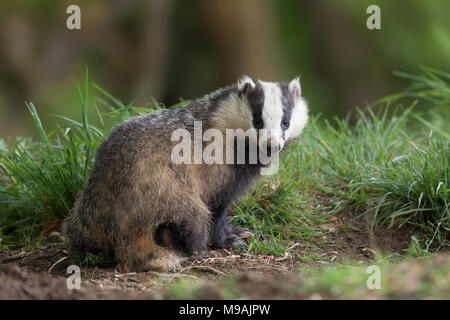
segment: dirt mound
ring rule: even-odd
[[[70,290],[67,286],[66,280],[61,278],[53,278],[44,274],[33,273],[26,270],[15,265],[6,265],[0,266],[0,299],[33,299],[37,300],[46,299],[58,299],[62,300],[71,299],[137,299],[152,298],[149,296],[141,294],[129,293],[112,290],[104,291],[95,286],[83,285],[83,289],[77,290]]]

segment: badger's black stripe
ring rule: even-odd
[[[285,131],[289,128],[291,119],[293,107],[294,107],[294,98],[293,94],[289,89],[289,84],[286,82],[281,82],[283,83],[279,83],[282,95],[282,99],[283,117],[281,126],[283,133],[283,139],[284,137]],[[287,121],[289,124],[288,126],[283,126],[283,123]]]
[[[255,84],[255,88],[249,91],[247,95],[248,100],[252,110],[253,120],[253,124],[256,129],[260,129],[264,127],[264,122],[262,117],[262,113],[264,105],[264,91],[259,80],[255,79],[252,79]]]

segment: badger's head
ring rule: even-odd
[[[286,144],[286,143],[299,136],[305,126],[308,119],[308,108],[306,103],[301,94],[301,89],[298,77],[289,82],[272,83],[250,78],[244,75],[237,83],[237,96],[242,110],[246,110],[241,115],[245,120],[247,128],[256,129],[258,133],[258,146],[272,154],[278,153]]]

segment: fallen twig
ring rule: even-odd
[[[184,272],[186,271],[188,272],[192,269],[200,269],[214,272],[214,273],[222,275],[226,275],[225,273],[210,266],[196,265],[194,265],[194,263],[189,266],[185,267],[181,269],[169,279],[171,280],[179,276]]]
[[[51,272],[54,267],[61,262],[67,259],[69,257],[67,256],[66,256],[62,258],[57,261],[49,268],[48,273],[50,276],[51,274]]]
[[[17,259],[23,258],[24,257],[29,254],[27,252],[21,251],[21,252],[9,257],[4,258],[1,262],[4,263],[13,261]]]
[[[191,265],[191,268],[195,268],[200,269],[211,271],[217,274],[223,275],[227,275],[225,273],[210,266],[193,265],[192,267]]]
[[[296,243],[285,250],[284,255],[283,257],[277,258],[276,257],[275,261],[282,261],[288,258],[289,254],[289,251],[293,249],[294,248],[300,244],[298,242]]]
[[[138,273],[134,272],[129,272],[131,273],[117,274],[113,275],[118,278],[122,277],[126,277],[131,275],[135,275]]]
[[[296,243],[285,250],[286,252],[289,251],[299,245],[298,241],[297,243]]]
[[[288,258],[289,254],[290,253],[286,250],[284,253],[284,256],[279,258],[276,258],[275,261],[282,261]]]
[[[219,260],[225,261],[228,260],[234,260],[241,257],[241,255],[230,255],[232,256],[224,257],[213,257],[207,258],[201,261],[201,265],[203,265],[205,263],[210,263]]]

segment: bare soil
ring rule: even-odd
[[[376,249],[400,253],[408,247],[413,229],[404,227],[401,232],[381,227],[374,235],[370,229],[370,217],[363,219],[354,219],[356,214],[348,212],[332,217],[330,223],[321,227],[324,231],[322,235],[328,244],[314,250],[315,259],[308,261],[301,260],[306,251],[311,256],[310,246],[295,242],[282,257],[252,255],[232,250],[212,250],[200,258],[188,261],[175,273],[144,272],[121,274],[113,266],[81,267],[81,276],[83,285],[81,290],[68,290],[66,284],[69,275],[66,271],[71,262],[71,257],[63,243],[56,245],[49,240],[33,251],[8,252],[0,252],[0,299],[154,299],[171,297],[164,289],[165,284],[181,278],[196,278],[212,282],[218,281],[230,273],[236,274],[241,286],[256,285],[260,282],[264,284],[261,289],[267,288],[267,282],[283,275],[287,277],[293,272],[305,267],[346,262],[368,262],[372,260]],[[271,292],[266,298],[274,297],[274,287],[269,285]]]

